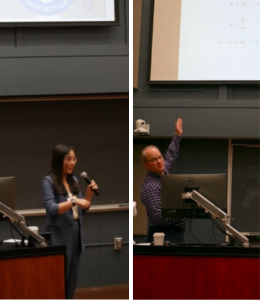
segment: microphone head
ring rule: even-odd
[[[82,172],[81,175],[82,178],[87,178],[87,173],[86,172]]]

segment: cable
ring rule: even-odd
[[[216,242],[217,242],[217,246],[219,246],[220,243],[219,242],[217,238],[216,237],[214,229],[215,223],[214,224],[214,220],[211,215],[212,225],[212,230],[213,236]]]
[[[24,241],[26,238],[14,225],[9,218],[8,219],[10,226],[11,234],[12,238],[14,241],[17,247],[23,247],[24,245]],[[17,233],[21,236],[22,240],[21,239],[21,244],[19,245],[14,237],[13,233],[13,229],[12,231],[13,227]]]
[[[190,235],[200,244],[204,244],[199,240],[198,240],[194,233],[192,229],[192,225],[191,227],[192,221],[196,218],[197,212],[197,207],[195,208],[194,209],[192,213],[192,218],[191,218],[189,222],[188,220],[189,226],[189,233],[187,241],[187,245],[186,243],[187,247],[189,245],[189,241]]]
[[[187,221],[189,224],[189,230],[188,228],[189,232],[188,230],[188,236],[186,246],[190,245],[189,244],[189,240],[191,232],[190,230],[191,228],[191,223],[193,219],[189,220],[191,221]]]

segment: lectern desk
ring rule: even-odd
[[[135,245],[133,251],[133,298],[136,299],[260,299],[260,248],[233,247],[229,246],[222,247],[218,246],[203,246],[195,245],[187,246],[183,245],[179,246],[141,246]]]
[[[66,278],[66,263],[65,259],[66,251],[66,246],[54,246],[26,248],[16,248],[14,245],[2,243],[0,247],[0,299],[65,299],[66,295],[66,286],[65,282]]]

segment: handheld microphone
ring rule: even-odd
[[[86,172],[82,172],[81,175],[82,178],[89,184],[91,184],[91,182],[87,176],[87,173]],[[98,191],[94,189],[93,190],[96,195],[99,195]]]

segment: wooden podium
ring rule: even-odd
[[[134,246],[133,255],[133,299],[260,299],[260,248],[225,247],[209,246],[180,246]]]
[[[1,244],[0,249],[0,299],[66,299],[66,246],[52,246],[37,248],[16,248],[12,245]]]

